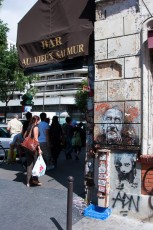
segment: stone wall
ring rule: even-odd
[[[153,27],[153,1],[149,0],[120,0],[100,1],[96,0],[96,7],[95,38],[95,62],[94,103],[94,141],[95,155],[98,159],[100,151],[109,150],[110,166],[110,170],[108,175],[109,179],[105,182],[107,186],[109,182],[109,193],[100,190],[98,185],[99,177],[98,171],[95,169],[94,180],[98,198],[106,197],[107,201],[109,196],[109,206],[113,208],[113,212],[125,216],[129,215],[142,219],[151,217],[153,206],[151,202],[152,194],[148,194],[145,190],[143,181],[144,175],[149,167],[148,162],[140,162],[140,155],[151,154],[153,150],[152,119],[152,72],[151,68],[152,64],[150,58],[150,52],[147,47],[147,32],[149,28]],[[146,177],[145,185],[149,190],[153,181],[153,174],[151,170]],[[95,160],[95,167],[98,167],[97,160]],[[102,205],[108,202],[97,202]]]

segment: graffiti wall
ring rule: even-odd
[[[148,32],[153,26],[153,1],[149,0],[144,2],[135,0],[126,1],[122,0],[111,0],[109,1],[96,1],[95,39],[95,67],[94,96],[94,150],[96,159],[100,159],[99,151],[104,150],[110,151],[110,171],[108,171],[108,175],[110,185],[109,202],[109,206],[112,207],[114,213],[126,216],[138,217],[144,220],[146,217],[153,218],[152,211],[152,198],[153,192],[151,184],[153,180],[153,175],[150,167],[141,168],[142,164],[140,160],[140,155],[149,155],[153,154],[153,122],[152,115],[153,107],[152,62],[150,55],[153,51],[149,49],[148,42]],[[100,187],[104,192],[105,184],[100,179],[101,175],[99,172],[99,163],[98,170],[96,181],[97,191]],[[141,170],[144,178],[142,192]],[[101,167],[104,169],[104,161]],[[146,195],[148,190],[152,192]],[[150,12],[149,18],[147,11]],[[100,183],[103,183],[101,188]],[[146,193],[141,193],[145,190]]]
[[[132,102],[127,101],[129,102],[114,102],[108,103],[110,102],[95,103],[94,112],[95,110],[95,115],[94,120],[95,124],[94,131],[94,141],[96,146],[98,147],[109,146],[111,149],[111,145],[117,145],[117,149],[119,145],[124,146],[134,146],[138,148],[139,148],[141,135],[140,134],[140,110],[141,112],[140,103],[138,102]]]
[[[114,212],[119,212],[122,216],[128,215],[129,211],[135,212],[139,212],[140,210],[140,205],[141,183],[141,172],[140,167],[137,163],[137,152],[127,151],[113,151],[111,155],[111,170],[110,174],[111,188],[110,199],[111,207],[113,208]]]

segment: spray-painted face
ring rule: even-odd
[[[108,109],[105,114],[103,118],[102,131],[102,132],[106,137],[106,139],[109,144],[114,144],[123,142],[122,141],[121,135],[123,124],[122,126],[123,120],[123,116],[121,111],[116,108],[111,108],[113,109]]]
[[[120,172],[122,172],[124,174],[128,174],[132,169],[133,165],[131,160],[131,156],[130,158],[127,154],[127,156],[123,156],[120,161]]]

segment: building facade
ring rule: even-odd
[[[152,166],[153,158],[153,124],[152,120],[153,108],[152,59],[152,48],[153,8],[153,0],[95,0],[96,7],[95,34],[95,69],[94,92],[94,132],[89,132],[87,138],[87,143],[92,139],[94,148],[87,148],[86,175],[86,186],[88,198],[97,202],[99,206],[112,208],[113,213],[125,216],[131,216],[136,218],[152,220],[153,203],[152,199],[153,189],[153,170]]]
[[[38,74],[38,81],[34,83],[34,86],[37,90],[37,92],[33,99],[34,104],[31,111],[56,112],[57,116],[61,117],[65,114],[69,114],[73,119],[78,120],[82,119],[82,115],[79,111],[76,106],[75,99],[75,95],[77,91],[81,86],[83,80],[87,80],[88,72],[88,68],[84,66],[84,67],[78,69],[64,70],[45,71],[36,73],[34,74]],[[20,103],[22,100],[22,96],[24,93],[17,91],[15,91],[12,100],[9,101],[8,106],[8,116],[10,116],[14,113],[18,113],[21,118],[23,113],[22,107]],[[2,115],[4,111],[5,103],[0,102],[0,111]]]

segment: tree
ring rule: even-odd
[[[0,101],[4,102],[6,106],[5,109],[5,119],[6,117],[8,103],[13,97],[15,91],[18,91],[34,95],[36,93],[36,89],[32,86],[32,83],[36,81],[38,77],[34,75],[25,76],[24,73],[19,64],[19,59],[17,51],[15,47],[8,49],[7,44],[7,33],[9,30],[7,26],[7,24],[4,24],[0,19]]]
[[[0,7],[1,7],[3,0],[0,0]]]
[[[88,89],[87,91],[88,85],[88,84],[87,80],[83,80],[81,84],[81,86],[79,90],[77,92],[75,96],[75,101],[76,105],[80,111],[80,112],[85,113],[86,113],[87,107]],[[85,91],[84,89],[85,87]]]

